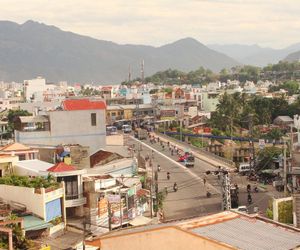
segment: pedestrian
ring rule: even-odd
[[[204,177],[203,182],[205,186],[206,183],[206,179]]]
[[[158,164],[157,168],[159,173],[161,170],[160,164]]]
[[[173,157],[173,149],[171,149],[171,154]]]
[[[171,173],[167,172],[167,179],[170,180],[170,174]]]
[[[173,186],[174,193],[175,192],[177,192],[178,188],[176,181]]]

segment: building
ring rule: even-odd
[[[14,173],[19,176],[28,176],[32,177],[37,176],[42,176],[46,177],[50,175],[54,177],[57,182],[60,183],[64,182],[65,191],[64,195],[65,199],[64,203],[66,210],[66,214],[68,217],[79,216],[83,216],[83,206],[86,202],[86,198],[83,196],[82,175],[86,173],[86,169],[78,169],[72,165],[68,165],[62,162],[60,162],[54,165],[49,163],[37,160],[29,160],[15,163],[14,169]]]
[[[39,157],[39,151],[35,149],[33,149],[29,147],[19,143],[11,143],[13,144],[9,144],[1,148],[0,149],[0,154],[3,155],[17,156],[19,161],[25,160],[29,160],[38,159]]]
[[[47,112],[47,115],[27,118],[23,117],[19,117],[16,121],[15,140],[18,142],[28,144],[50,145],[69,144],[78,144],[90,147],[91,152],[94,152],[100,148],[105,147],[106,130],[105,127],[105,112],[106,106],[105,102],[101,100],[81,99],[68,99],[63,101],[60,109]]]
[[[86,241],[87,245],[101,246],[101,250],[129,249],[134,250],[162,249],[167,250],[181,249],[190,250],[198,249],[213,250],[242,249],[247,250],[258,249],[262,250],[273,249],[283,250],[288,249],[299,249],[300,241],[300,230],[290,226],[286,226],[255,215],[253,216],[227,211],[207,216],[195,218],[190,220],[179,221],[163,224],[150,225],[142,227],[136,227],[129,229],[116,232],[111,232],[90,241]]]
[[[25,101],[28,102],[43,101],[43,93],[47,88],[45,79],[41,77],[37,77],[37,78],[29,80],[24,80],[24,93]]]

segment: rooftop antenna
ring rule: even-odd
[[[131,82],[131,65],[129,65],[128,72],[128,82]]]
[[[141,65],[141,81],[143,85],[144,82],[144,60],[142,60]]]

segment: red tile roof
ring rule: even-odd
[[[106,105],[104,101],[99,101],[101,100],[96,101],[92,101],[88,99],[70,99],[68,100],[64,100],[62,104],[63,105],[63,109],[68,111],[81,110],[89,110],[102,109],[106,109]]]
[[[61,172],[72,171],[77,170],[77,168],[71,165],[68,165],[63,162],[61,162],[54,165],[54,166],[48,169],[47,170],[47,171],[52,172]]]

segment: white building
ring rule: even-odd
[[[36,117],[27,117],[23,119],[25,117],[20,117],[16,120],[15,141],[27,144],[52,145],[54,146],[62,144],[79,144],[83,146],[89,146],[92,153],[101,148],[104,148],[106,144],[105,110],[106,106],[105,102],[101,100],[77,99],[69,99],[62,102],[61,110],[49,111],[46,116]]]
[[[43,101],[43,93],[47,88],[45,79],[40,77],[35,78],[37,79],[28,80],[24,80],[24,93],[25,99],[27,102],[42,101]]]

